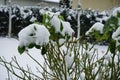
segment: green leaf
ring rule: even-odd
[[[20,47],[22,46],[18,46],[18,51],[21,55],[25,50],[25,46]]]
[[[41,54],[43,55],[47,53],[49,48],[49,45],[43,45],[42,47]]]
[[[104,33],[109,33],[107,32],[111,31],[112,28],[112,31],[118,27],[117,24],[118,26],[118,19],[117,18],[112,16],[110,19],[109,18],[107,22],[106,22],[104,27],[103,30]]]
[[[34,27],[35,32],[37,30],[35,26]]]
[[[117,14],[117,18],[118,16],[120,19],[120,12],[118,12]]]
[[[42,23],[45,24],[46,22],[46,14],[43,15]]]
[[[34,47],[35,45],[36,44],[32,43],[28,45],[28,49],[29,47],[30,49]]]
[[[35,48],[40,49],[40,45],[35,45]]]
[[[110,52],[114,54],[116,49],[116,41],[112,39],[109,46]]]
[[[117,45],[117,49],[120,53],[120,44],[118,47]]]
[[[63,24],[61,23],[60,27],[60,31],[64,30],[63,29]]]
[[[60,19],[64,21],[64,17],[59,15],[59,17],[58,15],[59,19]]]
[[[94,31],[94,35],[97,40],[100,41],[101,41],[102,38],[101,37],[100,31]]]
[[[103,29],[104,35],[103,34],[103,39],[109,41],[113,38],[111,38],[112,36],[111,35],[113,32],[114,31],[118,28],[118,18],[113,16],[111,16],[106,22]]]
[[[41,52],[42,55],[46,54],[47,50],[48,49],[43,46]]]

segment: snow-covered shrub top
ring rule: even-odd
[[[18,35],[20,44],[18,45],[21,46],[29,46],[31,44],[35,43],[36,45],[40,45],[41,46],[47,44],[49,42],[49,38],[50,34],[46,27],[44,25],[36,24],[32,24],[28,26],[20,31]]]
[[[103,35],[103,30],[104,24],[100,23],[101,22],[96,22],[86,33],[86,35],[90,35],[88,34],[92,32],[95,30],[95,31],[99,31],[101,35],[102,33]]]
[[[117,16],[118,13],[120,13],[120,7],[116,8],[115,8],[112,13],[113,16]]]
[[[35,47],[38,48],[42,47],[49,44],[46,43],[48,43],[50,38],[51,41],[55,40],[53,41],[59,42],[60,37],[61,38],[64,38],[65,39],[66,34],[68,37],[73,36],[74,32],[70,25],[70,23],[63,20],[62,21],[62,16],[59,15],[59,13],[47,12],[46,11],[43,15],[43,18],[41,23],[40,24],[36,23],[34,23],[26,27],[20,31],[18,35],[20,43],[18,49],[20,53],[23,53],[25,50],[27,46],[28,49],[31,48]]]
[[[58,8],[51,7],[53,8],[46,7],[44,8],[37,6],[26,6],[22,7],[18,5],[13,5],[12,8],[12,28],[13,26],[12,30],[13,34],[14,35],[18,34],[19,31],[30,24],[31,24],[37,21],[38,22],[42,22],[42,19],[43,15],[46,11],[51,12],[53,12],[55,15],[56,13],[62,15],[64,18],[64,20],[70,22],[70,24],[73,30],[77,33],[77,11],[72,9]],[[80,19],[81,27],[81,33],[83,34],[96,22],[101,22],[106,21],[107,18],[106,13],[102,14],[99,14],[101,13],[96,11],[90,10],[86,10],[85,12],[84,10],[80,18],[81,20]],[[0,29],[1,33],[0,34],[5,33],[5,31],[7,36],[7,30],[5,29],[9,27],[8,26],[6,22],[7,22],[8,18],[7,16],[8,16],[9,7],[7,6],[0,6],[0,13],[2,17],[0,17],[1,22],[0,23],[1,26],[3,26],[4,30],[2,29]],[[59,31],[59,27],[58,29],[59,25],[57,28],[55,28],[58,33]],[[59,21],[58,24],[61,24]],[[56,15],[55,17],[52,18],[55,19]],[[5,21],[3,20],[4,18],[5,20]],[[52,24],[53,23],[51,19]],[[60,20],[55,20],[58,21]],[[68,30],[70,30],[69,28]],[[68,32],[67,30],[66,32]]]
[[[119,46],[120,44],[120,28],[119,26],[115,32],[113,32],[112,37],[115,41],[116,39],[116,46]]]
[[[63,21],[63,20],[59,18],[60,14],[60,13],[46,12],[46,14],[50,17],[49,21],[48,18],[46,22],[49,22],[50,19],[50,24],[55,28],[55,32],[58,33],[58,32],[62,34],[62,36],[65,36],[65,34],[69,34],[67,35],[71,36],[75,33],[73,29],[71,27],[70,23],[66,21]]]
[[[115,29],[115,30],[112,35],[112,39],[116,41],[116,48],[118,46],[120,46],[120,7],[116,8],[113,10],[112,16],[116,18],[116,22],[115,20],[116,23],[115,26],[116,24]],[[112,25],[112,24],[111,23],[111,25]],[[119,49],[119,51],[120,51],[120,50]],[[119,48],[120,48],[120,47],[119,47]]]

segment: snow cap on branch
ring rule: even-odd
[[[22,46],[27,46],[32,43],[36,43],[34,44],[39,45],[41,46],[48,43],[49,42],[49,38],[50,34],[46,27],[43,25],[37,24],[33,23],[35,24],[32,24],[21,30],[18,35],[20,43],[19,45]]]
[[[64,36],[66,35],[64,34],[68,34],[69,36],[73,36],[74,32],[75,33],[73,29],[71,27],[70,23],[66,21],[64,21],[59,18],[60,14],[60,13],[46,12],[47,15],[51,18],[50,22],[51,24],[55,29],[56,33],[59,32]]]
[[[91,30],[100,31],[101,34],[103,34],[103,30],[104,24],[100,23],[101,22],[96,22],[86,33],[86,35],[89,35],[90,31],[91,32],[93,31]]]

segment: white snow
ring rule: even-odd
[[[20,9],[20,13],[21,15],[24,19],[28,17],[30,15],[32,15],[32,11],[30,10],[29,9],[26,13],[25,11],[25,7],[21,7]]]
[[[65,57],[66,65],[66,69],[69,69],[71,66],[74,60],[74,53],[72,52],[70,53],[69,51]]]
[[[36,43],[36,44],[41,46],[42,45],[47,44],[49,42],[49,38],[50,34],[46,27],[42,25],[38,24],[34,24],[36,23],[32,24],[21,30],[18,35],[19,37],[20,44],[18,45],[23,46],[27,46],[32,43]]]
[[[58,18],[58,17],[60,13],[46,12],[47,16],[48,14],[51,19],[50,22],[55,29],[56,33],[59,32],[64,36],[66,35],[64,34],[69,34],[67,35],[72,36],[74,33],[74,31],[71,27],[70,23],[62,20]],[[60,29],[62,25],[63,29],[62,32]]]
[[[57,3],[61,0],[44,0],[46,1],[57,2]]]
[[[17,39],[9,38],[0,38],[0,57],[5,57],[5,58],[8,62],[12,60],[10,59],[15,56],[16,56],[17,59],[20,65],[27,70],[27,67],[26,66],[28,65],[36,75],[41,76],[41,74],[37,72],[36,68],[37,66],[40,70],[41,72],[42,70],[29,56],[25,53],[24,53],[21,55],[19,54],[17,49],[19,42]],[[44,60],[41,54],[41,51],[38,49],[32,48],[34,49],[30,49],[29,52],[36,60],[42,64],[44,63]],[[9,80],[7,79],[8,75],[7,77],[7,71],[4,67],[0,65],[0,80]],[[13,80],[19,80],[11,74],[9,75],[13,76]],[[19,71],[16,72],[19,73]]]
[[[57,17],[59,16],[53,16],[53,17],[50,21],[50,22],[55,29],[56,32],[60,32],[60,27],[61,23],[59,18]]]
[[[37,20],[38,19],[33,16],[30,20],[30,22],[33,22]]]
[[[97,16],[96,20],[102,23],[102,21],[106,21],[111,17],[103,16],[105,17],[99,18]]]
[[[75,33],[71,27],[70,23],[69,22],[61,21],[63,26],[63,29],[61,33],[64,37],[66,33],[67,34],[70,36],[71,36]]]
[[[113,32],[112,37],[115,41],[116,39],[116,46],[119,46],[120,44],[120,42],[117,40],[120,40],[120,28],[119,26],[115,32]]]
[[[115,8],[112,13],[113,16],[117,16],[118,11],[120,14],[120,7],[117,8]]]
[[[101,34],[103,34],[103,30],[104,24],[100,23],[101,22],[96,22],[86,33],[86,35],[90,35],[88,34],[94,30],[97,31],[100,31]]]
[[[83,71],[80,75],[80,79],[78,80],[84,80],[85,78],[85,73]]]
[[[19,54],[17,48],[19,44],[19,41],[15,39],[11,38],[0,38],[0,50],[1,48],[0,53],[1,58],[3,56],[5,57],[7,61],[11,61],[11,57],[16,56],[18,61],[21,66],[26,69],[26,65],[30,66],[33,72],[38,75],[40,76],[40,75],[38,72],[37,74],[36,67],[38,67],[38,66],[25,52],[21,55]],[[41,55],[41,51],[39,49],[31,48],[33,49],[29,49],[29,53],[42,64],[44,63],[44,60],[42,56]],[[108,47],[106,46],[101,46],[95,45],[95,49],[99,50],[98,51],[98,57],[99,59],[103,57],[103,54],[104,56]],[[7,77],[7,73],[6,69],[2,66],[0,64],[0,80],[5,80]],[[67,54],[66,56],[67,64],[68,66],[66,67],[70,67],[70,66],[73,60],[73,55],[75,55],[71,52],[72,55],[70,57],[70,54]],[[67,50],[65,46],[62,46],[61,48],[61,52],[65,52],[65,54]],[[83,78],[84,80],[85,75],[83,72],[81,75],[82,80]],[[41,68],[40,70],[42,70]]]

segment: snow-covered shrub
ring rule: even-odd
[[[78,72],[77,71],[81,67],[78,67],[78,61],[74,61],[75,59],[79,59],[78,53],[73,53],[71,46],[74,46],[69,43],[70,42],[74,43],[69,39],[72,38],[74,34],[74,32],[70,25],[70,23],[63,20],[62,16],[61,16],[57,13],[49,12],[45,12],[43,16],[43,20],[41,24],[32,24],[23,29],[19,32],[19,39],[20,43],[18,49],[18,50],[22,55],[22,53],[30,48],[36,47],[37,49],[41,49],[41,54],[44,54],[45,64],[46,62],[48,69],[49,67],[50,72],[48,71],[46,74],[49,76],[43,78],[46,79],[53,79],[66,80],[75,79],[79,79]],[[75,72],[71,71],[73,67],[76,67],[76,69],[78,69]],[[49,73],[53,75],[54,76],[52,76],[48,74],[47,73]],[[74,78],[72,75],[74,75],[75,74]],[[43,69],[45,72],[44,68]],[[77,72],[78,74],[76,74]]]
[[[106,11],[100,12],[96,10],[86,9],[87,10],[82,10],[82,12],[80,18],[80,28],[81,26],[80,30],[81,28],[80,32],[81,30],[80,34],[84,36],[87,30],[88,31],[92,26],[92,25],[96,23],[97,22],[99,22],[105,24],[105,23],[107,20],[108,18],[109,20],[109,14],[108,16],[107,11],[105,12]],[[77,21],[78,15],[76,10],[70,9],[66,8],[68,9],[64,9],[60,12],[63,17],[64,17],[65,21],[66,21],[70,22],[71,26],[74,30],[76,33],[75,35],[77,35]]]
[[[20,31],[18,35],[20,43],[19,44],[18,51],[22,54],[25,50],[27,46],[27,48],[31,48],[35,47],[39,49],[40,47],[41,46],[42,46],[48,43],[49,42],[49,38],[50,34],[46,27],[44,25],[36,24],[32,24],[28,26]]]
[[[104,57],[105,60],[104,61],[103,67],[105,67],[107,65],[110,67],[103,69],[109,72],[106,74],[108,80],[109,79],[119,79],[119,75],[118,77],[119,73],[118,67],[119,66],[120,66],[119,63],[120,57],[119,59],[120,54],[119,56],[120,49],[119,36],[120,32],[119,19],[120,17],[119,16],[120,14],[118,10],[117,12],[115,8],[115,13],[113,9],[113,13],[110,18],[109,18],[105,24],[106,25],[101,24],[103,25],[99,24],[97,28],[95,26],[91,27],[91,28],[86,34],[90,36],[97,36],[95,37],[96,39],[95,43],[99,41],[101,41],[105,40],[109,41],[108,50],[109,51],[110,51],[110,53],[108,52]],[[92,35],[88,33],[91,33],[92,31]],[[117,14],[116,17],[114,14]],[[96,31],[93,31],[93,29],[96,30]],[[98,29],[98,27],[102,27],[100,28]],[[116,63],[116,59],[117,57],[117,61]],[[111,71],[106,70],[108,69]],[[102,36],[101,34],[102,32]],[[103,77],[105,77],[104,75]],[[99,30],[99,33],[98,31]],[[118,63],[118,66],[117,65]],[[116,74],[118,75],[115,75]]]
[[[104,34],[103,33],[104,24],[103,24],[99,22],[95,22],[97,23],[93,24],[93,26],[87,31],[85,35],[88,36],[89,36],[89,42],[92,38],[93,41],[97,41],[95,40],[100,41],[101,41],[102,38],[100,37]]]
[[[17,36],[18,32],[25,27],[35,22],[42,22],[43,14],[45,11],[49,11],[57,13],[60,13],[64,18],[64,20],[70,22],[72,28],[75,32],[75,35],[77,35],[77,11],[72,9],[66,8],[53,8],[55,7],[50,8],[48,7],[42,8],[38,6],[30,7],[24,7],[26,6],[22,7],[17,5],[13,5],[12,8],[12,34],[15,36]],[[97,11],[94,11],[90,9],[86,10],[83,10],[83,12],[80,17],[81,29],[81,35],[85,35],[86,31],[96,22],[105,22],[105,21],[108,17],[108,15],[104,12],[101,13]],[[7,35],[8,29],[8,17],[9,19],[8,10],[8,6],[1,6],[0,9],[0,13],[2,17],[0,18],[1,20],[0,25],[1,23],[2,30],[1,34]],[[104,18],[105,17],[107,18]]]
[[[106,23],[104,24],[100,22],[95,23],[86,33],[86,35],[90,35],[91,37],[95,37],[95,40],[101,41],[105,41],[104,40],[108,42],[108,43],[111,42],[113,33],[113,31],[114,33],[119,26],[119,16],[118,17],[117,15],[120,15],[119,14],[116,10],[116,9],[115,10],[114,12],[114,9],[112,15],[110,17],[104,20],[106,20]],[[116,11],[116,15],[117,14],[116,16],[115,16],[115,12]]]
[[[102,24],[103,23],[98,22],[94,24],[86,34],[91,35],[91,33],[95,33],[91,36],[94,36],[94,34],[97,41],[94,41],[95,42],[108,39],[109,33],[112,29],[114,33],[111,33],[113,39],[110,39],[110,43],[107,51],[101,51],[99,54],[104,54],[103,56],[99,57],[98,58],[98,50],[100,49],[95,48],[94,43],[93,45],[88,43],[82,36],[78,39],[77,39],[72,36],[74,32],[71,27],[69,22],[64,21],[65,19],[57,12],[54,13],[49,11],[44,10],[40,10],[40,12],[43,12],[42,20],[39,24],[37,23],[32,24],[23,29],[19,32],[19,37],[20,43],[18,49],[21,54],[25,51],[27,51],[25,53],[30,57],[42,68],[44,72],[42,73],[38,68],[37,71],[42,74],[42,78],[41,76],[37,76],[33,73],[32,72],[28,66],[29,70],[28,71],[21,67],[18,62],[14,60],[12,61],[16,63],[15,67],[10,61],[10,63],[5,61],[5,60],[0,57],[0,61],[3,62],[8,71],[9,71],[19,78],[23,80],[32,80],[30,79],[36,80],[34,79],[43,80],[85,80],[119,80],[120,67],[120,57],[118,45],[117,46],[116,42],[119,42],[119,27],[116,28],[112,27],[113,28],[107,26],[107,27]],[[41,50],[41,54],[43,54],[43,57],[45,61],[45,66],[44,66],[33,57],[29,53],[29,49],[34,48],[32,47],[36,47],[36,48]],[[109,20],[112,22],[116,21],[120,18],[119,17],[113,18],[111,17],[105,25],[108,24]],[[15,73],[15,69],[18,69],[22,75],[18,74]],[[109,31],[105,31],[106,28]]]
[[[47,28],[51,36],[46,36],[47,38],[49,37],[49,43],[47,40],[47,44],[41,46],[41,48],[40,47],[37,49],[41,49],[41,55],[42,54],[44,54],[45,63],[47,67],[46,70],[43,68],[44,73],[43,78],[45,79],[49,79],[68,80],[82,80],[84,79],[89,80],[94,79],[92,80],[100,79],[118,79],[119,71],[119,67],[116,65],[120,63],[119,62],[119,54],[117,54],[116,50],[116,45],[115,40],[111,40],[110,44],[108,48],[108,52],[107,50],[104,55],[100,58],[97,57],[97,49],[94,48],[94,44],[92,47],[90,44],[88,44],[86,40],[83,40],[83,38],[78,39],[74,39],[72,36],[73,31],[70,27],[70,25],[69,23],[64,21],[63,17],[58,14],[60,13],[46,12],[45,12],[43,16],[42,25]],[[96,40],[99,41],[106,39],[103,32],[105,27],[103,23],[97,22],[92,26],[88,32],[86,32],[87,35],[91,35],[91,33],[94,33],[93,36],[95,35]],[[30,28],[30,26],[26,27],[31,29],[29,31],[26,31],[26,28],[22,30],[19,34],[28,32],[28,36],[22,36],[22,39],[19,41],[23,40],[22,45],[25,41],[25,44],[28,40],[28,42],[37,44],[36,41],[36,29],[34,26],[38,25],[36,24],[32,24],[32,25],[34,27]],[[43,40],[44,36],[41,36],[41,38],[39,38],[39,41]],[[67,29],[71,29],[69,33]],[[118,30],[115,30],[117,31],[113,34],[116,34]],[[27,47],[27,49],[31,48],[32,47]],[[31,30],[33,30],[32,32],[31,34]],[[22,49],[24,48],[20,48],[20,50]],[[118,60],[114,60],[117,58]],[[26,38],[24,39],[23,37],[24,37]],[[30,54],[28,53],[27,53],[28,55]],[[67,39],[70,38],[72,39]],[[110,53],[109,51],[110,49]]]
[[[90,35],[88,34],[91,33],[93,31],[94,32],[95,31],[99,31],[101,35],[102,33],[103,35],[103,29],[104,25],[102,23],[98,22],[94,24],[86,33],[86,35]]]

